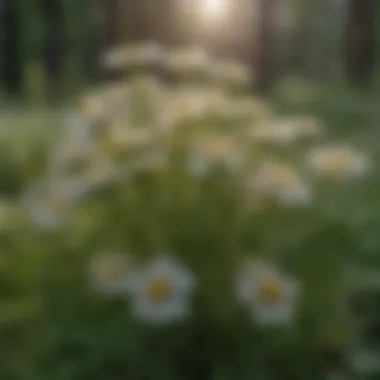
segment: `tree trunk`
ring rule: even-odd
[[[63,7],[62,0],[44,0],[42,7],[43,20],[45,28],[44,34],[45,38],[44,43],[44,65],[48,96],[50,100],[60,94],[62,85],[64,66],[64,55],[65,47],[64,28]]]
[[[117,45],[120,41],[120,19],[119,15],[120,13],[119,4],[119,0],[104,0],[105,29],[105,42],[107,45],[109,47]]]
[[[0,13],[1,37],[1,48],[0,57],[2,60],[2,71],[1,76],[4,81],[7,95],[18,97],[21,93],[22,83],[22,68],[21,45],[21,24],[20,15],[16,7],[17,7],[13,0],[6,0],[1,2]]]
[[[256,15],[256,20],[254,21],[257,26],[256,33],[256,40],[254,56],[254,65],[255,86],[258,91],[265,93],[270,90],[273,79],[273,40],[272,36],[273,30],[274,10],[275,0],[257,0],[255,13]]]
[[[119,0],[102,0],[103,4],[104,15],[103,24],[104,37],[103,42],[103,50],[106,51],[113,48],[118,46],[121,42],[121,20],[120,13],[121,9],[120,5]],[[119,79],[122,75],[122,71],[118,70],[107,70],[103,74],[103,79],[108,80],[115,80]]]
[[[346,70],[347,76],[350,82],[356,85],[369,84],[373,76],[375,56],[375,35],[374,31],[375,27],[376,7],[377,0],[349,0],[348,9],[346,44]]]
[[[289,68],[292,74],[295,75],[307,76],[309,73],[309,57],[311,56],[311,52],[314,48],[310,44],[313,38],[313,28],[316,14],[317,14],[320,1],[314,1],[300,0],[294,5],[296,8],[296,25],[291,40],[291,56],[289,64]]]

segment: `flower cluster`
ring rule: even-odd
[[[77,108],[70,114],[58,146],[53,146],[46,172],[48,178],[61,180],[59,192],[68,201],[74,201],[78,195],[108,183],[124,182],[141,171],[164,170],[171,167],[172,159],[179,150],[183,153],[179,162],[185,172],[194,177],[204,177],[217,169],[227,171],[239,181],[248,198],[264,196],[282,204],[309,204],[313,198],[314,181],[320,178],[330,179],[357,178],[368,172],[370,165],[368,157],[351,146],[339,144],[320,145],[314,148],[309,147],[304,155],[298,158],[305,167],[305,175],[296,169],[298,162],[276,157],[271,150],[284,146],[294,150],[294,144],[307,144],[310,139],[323,136],[323,130],[320,122],[308,116],[281,118],[256,99],[245,92],[236,94],[218,82],[206,81],[199,84],[169,84],[159,77],[145,72],[121,83],[104,85],[84,95]],[[148,46],[110,53],[107,60],[126,63],[152,60],[161,50]],[[44,205],[38,209],[40,214],[46,211],[46,220],[53,220],[47,214],[67,214],[69,208],[62,203],[62,213],[58,212],[48,198],[44,198]],[[208,72],[213,69],[220,74],[220,70],[203,54],[192,51],[182,55],[189,55],[199,71],[200,62],[208,61]],[[168,67],[180,66],[179,52],[167,53]],[[241,79],[242,75],[232,75]]]
[[[342,305],[346,305],[350,293],[343,272],[348,264],[355,266],[355,240],[351,233],[351,227],[359,228],[357,220],[366,218],[361,190],[367,185],[374,166],[370,156],[349,142],[332,142],[328,130],[321,121],[309,115],[283,117],[255,96],[249,87],[249,71],[244,65],[212,59],[199,49],[165,51],[153,44],[118,49],[106,54],[103,61],[106,67],[126,68],[126,76],[117,83],[102,84],[86,92],[67,113],[64,125],[57,129],[44,157],[34,160],[23,151],[16,159],[29,171],[37,167],[39,175],[31,175],[14,207],[0,209],[4,220],[0,232],[17,225],[21,232],[12,235],[11,244],[29,268],[30,291],[40,292],[42,280],[54,278],[45,293],[38,294],[45,306],[55,302],[81,309],[89,306],[94,314],[102,313],[88,299],[106,303],[110,315],[122,304],[123,320],[144,322],[155,327],[185,320],[185,326],[216,325],[214,333],[221,325],[225,329],[222,335],[233,336],[239,328],[247,327],[248,335],[266,326],[294,328],[302,336],[306,325],[311,327],[306,340],[314,347],[323,344],[340,345],[341,337],[325,338],[327,331],[343,328]],[[60,307],[56,314],[41,313],[43,323],[59,324],[65,314]],[[245,341],[240,331],[234,341]],[[302,345],[301,340],[290,344]]]
[[[191,272],[176,262],[174,258],[166,254],[156,254],[149,263],[142,267],[134,265],[128,260],[127,255],[119,254],[104,254],[93,258],[90,275],[92,287],[102,294],[131,296],[133,300],[132,304],[133,314],[138,318],[154,324],[160,324],[190,317],[191,311],[189,304],[189,297],[195,289],[196,281]],[[242,261],[236,275],[234,286],[237,300],[251,312],[256,322],[262,325],[285,325],[293,322],[297,304],[298,295],[298,285],[296,281],[284,274],[272,265],[261,260],[249,258]]]

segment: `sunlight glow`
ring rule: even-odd
[[[205,18],[211,21],[217,19],[219,19],[226,16],[227,10],[228,0],[201,0],[201,3],[202,13]]]

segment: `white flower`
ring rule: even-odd
[[[177,89],[168,94],[165,103],[165,107],[161,108],[162,118],[162,122],[173,127],[172,129],[183,121],[189,121],[202,116],[205,111],[207,104],[204,98],[204,93],[195,89]]]
[[[114,69],[118,69],[130,66],[134,66],[156,64],[162,60],[163,52],[159,45],[153,42],[145,42],[147,43],[133,44],[120,48],[116,48],[107,52],[103,57],[103,65],[107,68]]]
[[[64,174],[74,174],[80,170],[86,165],[87,165],[92,156],[94,152],[94,145],[92,140],[88,140],[86,143],[81,140],[77,141],[71,140],[66,141],[62,141],[58,146],[54,147],[52,153],[50,157],[50,170],[55,173]]]
[[[92,136],[91,131],[91,122],[81,115],[75,112],[71,112],[66,115],[65,119],[64,128],[64,135],[63,137],[67,140],[71,142],[77,141],[81,144],[86,144],[90,141]]]
[[[84,96],[80,104],[79,109],[79,115],[83,117],[87,121],[91,123],[103,122],[105,120],[109,117],[109,107],[101,95],[95,92],[94,93],[90,93]]]
[[[111,83],[104,86],[99,90],[99,96],[101,96],[104,102],[108,105],[114,110],[116,110],[121,107],[125,106],[127,99],[128,91],[128,87],[127,83],[123,82],[117,83]]]
[[[245,85],[250,83],[251,77],[251,71],[249,67],[239,62],[234,61],[230,60],[231,61],[222,61],[214,63],[212,67],[212,75],[218,79],[224,81],[235,84],[239,84]]]
[[[248,187],[274,198],[281,203],[289,205],[295,204],[306,203],[310,201],[312,197],[311,189],[303,182],[296,171],[287,165],[274,162],[266,162],[260,166],[259,170],[251,177],[248,180]]]
[[[361,176],[369,170],[370,166],[369,160],[367,156],[361,152],[347,145],[348,146],[328,146],[314,149],[310,151],[307,157],[309,163],[314,170],[322,175],[334,178],[343,178],[347,177],[352,178],[356,178]]]
[[[124,52],[122,48],[113,48],[103,54],[101,58],[101,62],[103,67],[107,69],[119,69],[124,67],[125,65],[125,56]]]
[[[238,301],[247,308],[252,314],[257,323],[261,325],[286,325],[292,323],[294,319],[297,303],[299,293],[298,284],[291,278],[282,273],[268,263],[259,260],[247,259],[242,264],[238,271],[235,290]]]
[[[76,180],[62,179],[50,179],[37,184],[29,189],[24,200],[30,216],[33,222],[39,227],[45,229],[55,229],[61,227],[67,220],[76,204],[86,192],[87,188],[84,182]]]
[[[173,72],[178,74],[184,74],[198,72],[204,72],[208,70],[210,62],[209,58],[205,52],[205,51],[197,47],[191,48],[179,49],[169,52],[166,57],[165,64],[168,69]]]
[[[129,81],[128,100],[125,106],[127,111],[125,116],[127,121],[134,126],[150,124],[155,122],[162,108],[167,89],[157,79],[152,76],[145,75],[143,76],[137,76]]]
[[[126,254],[116,253],[106,253],[93,257],[90,263],[90,285],[95,291],[108,294],[114,294],[128,291],[128,274],[132,272],[133,269],[131,265],[130,259]]]
[[[134,149],[146,148],[152,145],[154,141],[154,137],[152,131],[146,128],[136,128],[124,127],[118,124],[113,124],[110,128],[107,135],[98,141],[98,146],[100,150],[106,155],[112,155],[125,150]]]
[[[147,266],[140,271],[136,272],[131,278],[130,285],[130,289],[132,296],[132,308],[134,316],[139,319],[155,325],[166,323],[171,321],[182,320],[188,317],[190,313],[189,296],[195,286],[195,282],[193,277],[187,269],[179,265],[170,257],[163,255],[157,255]]]
[[[128,91],[129,97],[135,97],[141,95],[149,99],[158,100],[165,92],[164,87],[158,79],[151,75],[140,75],[135,77],[128,81]]]
[[[216,165],[217,166],[221,166],[229,170],[238,170],[244,163],[244,156],[242,152],[237,150],[236,146],[228,138],[218,137],[213,137],[211,138],[201,138],[195,141],[191,150],[190,151],[189,160],[190,170],[196,174],[203,174]]]
[[[257,127],[252,130],[251,134],[254,140],[261,143],[268,143],[278,145],[288,145],[294,142],[297,138],[297,132],[292,124],[284,123],[275,125],[269,123],[263,124]]]
[[[94,187],[100,186],[114,181],[121,180],[119,168],[116,163],[106,158],[100,156],[98,157],[94,157],[87,167],[86,166],[80,175],[80,178],[86,183],[89,188]]]
[[[321,133],[321,127],[319,122],[315,119],[303,117],[304,118],[293,118],[274,120],[269,120],[256,127],[252,128],[252,136],[256,141],[279,145],[289,145],[300,139],[315,137]]]

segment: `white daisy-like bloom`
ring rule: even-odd
[[[236,296],[241,305],[245,307],[251,312],[254,319],[259,325],[269,326],[288,325],[294,321],[299,293],[299,287],[297,282],[292,278],[286,275],[270,264],[261,260],[249,259],[245,259],[238,269],[235,286]]]
[[[159,325],[175,321],[183,320],[189,317],[191,312],[190,303],[190,296],[195,286],[195,280],[191,273],[184,267],[178,264],[172,257],[163,254],[159,254],[149,263],[130,277],[129,285],[132,298],[132,311],[134,316],[139,319],[153,325]]]
[[[70,216],[73,209],[77,203],[81,199],[88,189],[84,182],[76,179],[56,179],[53,178],[39,183],[27,190],[24,201],[26,207],[32,222],[42,229],[55,229],[63,226]]]
[[[212,75],[217,79],[231,83],[236,84],[242,85],[246,85],[250,83],[251,77],[251,71],[248,66],[236,61],[230,60],[223,60],[225,61],[215,62],[212,67]]]
[[[179,74],[197,73],[199,72],[203,73],[208,71],[211,63],[210,59],[204,50],[198,47],[188,47],[190,48],[179,49],[173,50],[168,53],[165,58],[165,66],[172,72]]]
[[[153,99],[156,100],[160,98],[165,91],[163,86],[161,82],[155,77],[151,75],[145,74],[147,75],[140,75],[133,78],[127,82],[129,98],[134,97],[141,94],[145,96],[149,99]]]
[[[257,126],[253,126],[251,129],[251,135],[256,142],[273,144],[280,146],[286,146],[291,144],[300,139],[315,137],[321,134],[322,130],[319,121],[316,119],[305,117],[300,118],[289,118],[273,120],[267,120]]]
[[[101,65],[106,69],[112,69],[110,70],[123,68],[125,65],[125,55],[124,50],[120,47],[116,47],[118,48],[113,48],[102,54],[101,59]]]
[[[362,176],[367,173],[370,168],[370,162],[368,156],[350,146],[346,145],[342,146],[328,146],[316,148],[310,151],[307,156],[307,160],[310,166],[318,173],[323,176],[334,178],[357,178]]]
[[[244,152],[237,149],[236,145],[227,138],[217,136],[219,137],[203,138],[194,141],[189,153],[189,166],[191,171],[196,174],[201,175],[205,174],[210,169],[215,166],[221,166],[229,170],[237,170],[241,168],[245,161]]]
[[[190,120],[201,117],[205,112],[207,105],[207,101],[203,92],[198,89],[177,89],[170,92],[165,100],[164,107],[161,108],[160,114],[162,115],[161,120],[162,125],[171,126],[172,130],[184,121]]]
[[[109,294],[115,294],[126,293],[128,290],[128,284],[129,274],[133,272],[133,268],[131,264],[131,260],[128,255],[120,253],[103,253],[95,256],[91,259],[90,266],[90,285],[93,290],[100,293]]]
[[[151,146],[154,141],[154,136],[152,130],[147,128],[139,128],[125,127],[119,124],[113,124],[110,128],[107,134],[102,138],[98,140],[97,145],[100,151],[101,151],[106,155],[112,155],[121,151],[132,149],[136,149],[145,148]]]
[[[106,157],[102,156],[94,156],[92,160],[89,163],[79,175],[79,178],[87,184],[88,188],[92,188],[104,185],[111,182],[118,181],[123,179],[121,175],[119,166],[114,162]]]
[[[88,137],[87,141],[80,140],[71,140],[71,138],[63,141],[55,147],[49,159],[50,163],[49,170],[54,173],[67,174],[74,174],[86,165],[87,165],[93,154],[95,147],[92,138]]]
[[[99,94],[102,98],[105,104],[109,105],[112,110],[114,111],[121,107],[125,107],[127,101],[128,89],[128,83],[124,82],[119,82],[115,83],[112,83],[105,85],[99,90]]]
[[[91,123],[103,122],[105,120],[109,117],[109,108],[102,96],[96,92],[94,92],[83,96],[79,106],[79,115],[87,121]]]
[[[296,170],[288,165],[268,161],[261,165],[257,171],[253,175],[248,178],[248,190],[252,189],[265,194],[276,199],[279,202],[285,205],[289,205],[302,204],[310,202],[312,198],[312,193],[311,189],[300,177]]]
[[[241,116],[240,115],[242,111],[241,106],[235,99],[230,97],[228,93],[222,89],[217,87],[215,88],[211,88],[206,92],[204,98],[206,102],[207,106],[207,114],[213,117],[220,118],[225,118],[229,119],[237,115]]]
[[[91,123],[85,118],[81,115],[71,110],[65,115],[64,124],[64,128],[63,130],[65,139],[86,141],[91,137]]]
[[[162,49],[157,43],[153,42],[144,42],[146,43],[132,44],[119,48],[115,48],[105,53],[102,60],[103,62],[103,66],[110,69],[119,69],[128,67],[132,66],[149,65],[157,64],[161,62],[163,57],[164,53]]]
[[[284,146],[289,145],[294,142],[298,138],[297,133],[293,125],[287,123],[277,124],[273,125],[273,123],[267,122],[260,125],[254,128],[250,132],[251,137],[252,135],[253,140],[259,143],[263,143],[272,144],[279,146]]]
[[[244,104],[244,101],[238,100],[230,96],[225,92],[218,98],[210,99],[214,102],[210,104],[209,108],[212,115],[219,119],[222,119],[230,123],[231,128],[234,128],[235,124],[235,120],[238,120],[242,118],[246,118],[251,116],[251,111],[247,108],[247,104]]]
[[[136,125],[135,117],[142,110],[144,118],[151,122],[155,121],[159,112],[161,111],[166,94],[166,89],[158,79],[152,76],[146,75],[142,76],[137,76],[130,80],[128,85],[129,87],[127,100],[125,107],[128,111],[125,116],[132,124]]]

